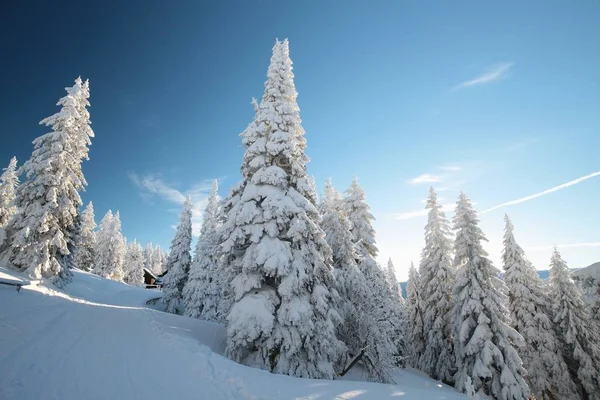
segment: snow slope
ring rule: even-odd
[[[600,281],[600,262],[597,262],[587,267],[579,269],[571,273],[572,277],[577,278],[592,278],[596,280]]]
[[[355,381],[307,380],[272,374],[240,365],[221,356],[225,346],[224,328],[219,325],[161,312],[147,307],[146,301],[160,296],[160,292],[133,287],[101,278],[92,274],[76,271],[74,280],[64,293],[42,285],[25,286],[19,293],[13,287],[0,285],[0,399],[53,399],[70,400],[93,399],[205,399],[210,400],[233,399],[356,400],[385,399],[409,400],[439,399],[449,400],[466,398],[446,387],[415,372],[399,371],[395,379],[398,385],[387,385]],[[0,268],[0,279],[23,279],[19,274]],[[362,379],[358,370],[346,379]]]

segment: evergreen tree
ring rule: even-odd
[[[94,209],[91,200],[81,215],[81,220],[75,241],[76,245],[74,249],[73,256],[74,263],[76,267],[84,271],[91,271],[93,267],[93,262],[95,257],[96,239],[96,234],[95,229],[96,227]]]
[[[334,333],[335,325],[332,321],[337,315],[331,305],[333,279],[331,269],[327,262],[330,252],[319,225],[320,217],[317,209],[315,189],[306,172],[305,140],[297,104],[288,44],[287,40],[275,43],[263,98],[256,111],[255,121],[244,131],[242,140],[247,146],[242,167],[243,183],[237,187],[239,194],[228,213],[222,236],[223,240],[222,249],[227,266],[232,272],[233,303],[228,318],[228,355],[237,361],[277,373],[313,378],[332,378],[340,344]]]
[[[162,300],[165,305],[165,311],[172,313],[177,313],[179,309],[182,296],[182,291],[187,281],[191,262],[191,255],[192,229],[191,219],[192,215],[191,209],[192,205],[190,196],[184,203],[179,222],[174,239],[172,240],[169,255],[167,261],[167,273],[163,280],[163,287],[164,295]]]
[[[355,177],[344,198],[344,211],[347,215],[351,225],[352,240],[358,257],[358,267],[365,277],[367,281],[368,296],[367,305],[370,314],[374,319],[375,324],[369,331],[366,355],[368,360],[379,365],[378,369],[385,371],[386,376],[394,365],[396,361],[397,346],[393,343],[401,340],[394,333],[394,327],[391,322],[396,319],[393,304],[391,299],[392,295],[387,282],[385,273],[381,267],[376,261],[378,251],[375,240],[375,232],[371,224],[374,218],[366,201],[365,193]],[[390,382],[389,378],[382,375],[379,380],[383,382]]]
[[[8,167],[3,169],[3,173],[0,176],[0,228],[6,226],[16,212],[16,206],[14,205],[15,191],[19,183],[17,171],[17,160],[14,156],[10,161]]]
[[[236,268],[233,267],[238,254],[224,251],[221,245],[232,233],[237,225],[233,223],[222,225],[218,232],[218,239],[219,243],[217,256],[219,261],[219,273],[218,278],[221,291],[218,321],[225,324],[235,298],[232,282],[236,274]],[[230,214],[240,201],[246,184],[246,179],[243,179],[232,188],[227,196],[221,203],[222,214],[224,219]],[[251,147],[257,138],[257,134],[260,121],[258,117],[259,109],[259,105],[256,99],[252,98],[252,103],[255,113],[255,117],[245,130],[240,135],[243,146],[246,150]]]
[[[199,239],[195,251],[195,256],[190,268],[189,279],[184,287],[182,294],[185,308],[184,315],[209,321],[219,321],[221,294],[218,265],[217,248],[219,244],[218,231],[221,224],[221,207],[218,192],[218,181],[214,180],[210,197],[203,215],[203,222]]]
[[[120,215],[118,211],[113,215],[110,209],[101,221],[96,238],[96,244],[94,266],[93,272],[103,277],[118,281],[122,281],[124,277],[124,272],[123,267],[126,250],[125,243],[121,231]]]
[[[168,271],[169,266],[168,261],[163,252],[160,245],[156,245],[152,250],[151,265],[151,271],[158,276],[164,274]]]
[[[525,373],[521,360],[514,346],[524,344],[523,338],[510,326],[509,312],[506,308],[506,287],[499,277],[499,270],[493,266],[482,246],[481,242],[487,240],[478,225],[479,221],[468,197],[461,191],[453,221],[456,233],[455,246],[455,265],[457,272],[454,294],[455,301],[453,310],[455,353],[458,371],[455,376],[456,386],[459,391],[465,392],[469,378],[475,392],[491,396],[496,399],[505,400],[526,400],[529,395],[529,389],[523,377]]]
[[[425,348],[425,337],[423,325],[423,304],[420,291],[420,277],[419,273],[411,261],[407,286],[406,315],[406,341],[408,344],[406,354],[408,365],[414,368],[420,369],[420,360]]]
[[[395,268],[390,257],[385,272],[389,290],[391,294],[392,314],[390,317],[390,322],[392,326],[392,337],[395,348],[395,357],[397,366],[404,367],[406,360],[406,345],[405,341],[406,331],[405,301],[402,295],[402,290],[395,273]]]
[[[389,257],[386,270],[386,279],[388,283],[393,300],[401,304],[405,304],[405,300],[402,294],[402,289],[400,283],[396,277],[395,268],[391,258]]]
[[[34,279],[45,278],[52,279],[57,286],[63,286],[70,281],[72,273],[62,263],[65,256],[69,255],[69,243],[72,239],[81,199],[79,193],[86,185],[81,166],[82,160],[87,158],[88,146],[93,135],[87,111],[89,92],[89,84],[78,78],[73,87],[66,88],[67,94],[56,104],[62,107],[59,112],[41,121],[40,124],[52,127],[52,131],[34,140],[34,150],[31,157],[23,166],[21,170],[25,173],[27,180],[17,188],[14,204],[18,211],[5,228],[8,236],[2,258],[7,259],[17,270],[24,270]]]
[[[144,268],[156,275],[157,275],[153,268],[153,260],[154,248],[152,243],[147,243],[146,247],[145,247],[143,252],[144,260]]]
[[[124,262],[124,268],[125,272],[124,281],[131,285],[140,286],[144,286],[144,263],[143,250],[140,244],[135,240],[127,245],[127,250]]]
[[[580,388],[583,399],[600,399],[600,335],[595,324],[590,322],[590,316],[582,298],[581,292],[577,289],[572,280],[567,265],[555,247],[551,260],[550,284],[551,290],[550,298],[553,309],[554,325],[560,338],[564,343],[564,358],[570,370],[572,378]]]
[[[423,327],[425,334],[425,347],[419,363],[423,371],[433,378],[452,383],[455,370],[455,360],[453,346],[451,313],[453,302],[452,296],[455,280],[455,270],[452,265],[451,255],[452,249],[450,227],[433,188],[430,188],[429,195],[426,205],[428,211],[428,221],[425,227],[425,246],[422,251],[420,267],[421,281],[420,286],[423,305]]]
[[[502,256],[505,273],[504,280],[508,288],[509,302],[509,309],[511,313],[511,326],[517,330],[523,337],[526,345],[520,350],[520,355],[527,373],[527,380],[533,394],[540,400],[563,399],[573,399],[578,397],[576,388],[569,374],[568,368],[561,355],[561,346],[554,333],[551,321],[549,306],[545,293],[545,288],[533,266],[526,258],[523,250],[517,243],[514,237],[512,224],[509,218],[505,216],[506,223]]]
[[[353,358],[370,345],[370,337],[380,337],[380,332],[374,332],[377,328],[377,322],[371,313],[372,307],[370,294],[365,276],[358,267],[357,262],[359,258],[356,252],[351,231],[351,225],[343,208],[342,196],[332,187],[331,180],[327,180],[325,188],[325,196],[320,206],[322,214],[322,228],[326,235],[326,241],[331,246],[335,280],[337,290],[340,296],[337,300],[336,307],[343,321],[337,328],[337,336],[347,347],[347,353],[343,353],[339,361],[342,369]],[[372,359],[374,352],[365,352],[362,359],[362,363],[368,373],[371,380],[385,382],[389,380],[388,365],[380,363],[378,358]]]

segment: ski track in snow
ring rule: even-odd
[[[332,381],[299,379],[241,366],[219,355],[224,351],[224,329],[215,324],[168,314],[145,307],[145,301],[157,296],[157,292],[145,290],[110,281],[76,270],[74,282],[67,289],[68,294],[42,286],[24,286],[20,293],[13,288],[0,286],[0,400],[18,399],[23,400],[143,399],[270,400],[280,399],[301,400],[439,399],[450,400],[464,397],[416,373],[402,371],[397,378],[398,386],[344,380]],[[13,278],[16,274],[0,268],[0,277]],[[356,377],[360,378],[360,371],[353,371]]]

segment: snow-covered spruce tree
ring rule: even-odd
[[[10,161],[8,167],[3,169],[3,173],[0,176],[0,228],[5,227],[16,212],[16,208],[14,204],[15,192],[19,182],[17,171],[17,160],[14,156]]]
[[[420,369],[420,360],[425,348],[425,337],[423,325],[423,302],[421,297],[420,288],[421,279],[419,273],[411,261],[407,286],[406,313],[406,339],[407,347],[406,352],[407,364],[414,368]]]
[[[169,267],[167,258],[161,249],[160,245],[156,245],[152,250],[151,265],[151,271],[158,276],[164,274],[168,271],[168,267]]]
[[[93,135],[87,111],[89,92],[89,85],[78,78],[73,87],[66,88],[67,94],[56,104],[62,107],[59,112],[41,121],[40,124],[52,127],[52,131],[34,140],[34,150],[30,159],[20,169],[26,176],[26,181],[17,188],[14,204],[18,210],[5,228],[8,235],[2,257],[19,270],[26,270],[29,276],[36,279],[43,277],[53,280],[54,284],[60,287],[69,282],[72,274],[61,262],[69,253],[69,242],[72,238],[79,207],[82,203],[79,194],[86,184],[81,167],[82,160],[87,158],[88,146]]]
[[[243,141],[249,141],[241,168],[243,178],[239,198],[229,211],[224,226],[222,247],[228,266],[235,276],[232,283],[234,302],[228,317],[228,339],[227,354],[236,361],[272,372],[310,378],[334,378],[334,366],[341,344],[335,336],[335,322],[339,317],[332,307],[333,276],[329,265],[330,251],[319,226],[320,218],[316,203],[315,189],[306,171],[307,157],[304,152],[306,145],[298,109],[288,44],[286,40],[275,44],[262,100],[256,111],[255,121],[243,133]]]
[[[393,299],[401,304],[405,304],[405,300],[402,294],[402,289],[399,281],[396,276],[395,267],[391,258],[389,258],[386,269],[386,279],[388,283],[392,297]]]
[[[550,317],[549,304],[546,297],[544,286],[533,266],[526,258],[523,250],[517,243],[514,237],[512,224],[509,218],[505,216],[505,230],[502,257],[504,269],[504,281],[508,289],[509,303],[509,309],[511,313],[511,326],[517,330],[523,337],[526,345],[520,349],[520,355],[527,373],[526,379],[536,399],[544,400],[559,399],[574,399],[578,397],[577,390],[569,374],[567,366],[562,357],[561,346],[555,335]]]
[[[145,248],[144,249],[143,253],[144,259],[144,268],[148,269],[151,272],[156,275],[155,271],[153,269],[153,254],[154,248],[152,243],[150,242],[151,243],[147,243]]]
[[[325,186],[325,194],[320,206],[322,217],[321,226],[326,235],[326,240],[332,250],[332,255],[336,288],[340,296],[335,305],[343,321],[337,328],[337,337],[347,346],[347,352],[343,352],[340,358],[340,368],[344,368],[353,358],[360,354],[367,345],[371,331],[377,328],[377,323],[370,313],[371,309],[370,305],[371,299],[368,289],[366,278],[357,265],[358,256],[352,239],[351,225],[343,209],[342,195],[334,189],[329,178]],[[384,369],[380,363],[368,360],[369,355],[363,355],[363,363],[371,379],[375,381],[386,381],[388,372]]]
[[[376,261],[378,250],[375,240],[375,232],[371,224],[374,218],[366,201],[365,193],[355,176],[350,187],[345,193],[343,208],[351,224],[352,238],[358,258],[358,267],[366,278],[369,297],[367,304],[369,308],[369,314],[375,319],[375,326],[371,327],[367,339],[365,356],[369,363],[378,364],[375,369],[385,371],[378,381],[390,381],[389,377],[385,377],[389,372],[396,362],[395,355],[397,351],[395,343],[401,339],[396,337],[392,323],[400,323],[395,316],[395,311],[384,271]]]
[[[390,321],[393,329],[392,334],[393,342],[395,346],[395,355],[396,365],[402,367],[406,366],[406,345],[405,341],[406,329],[405,301],[402,295],[402,290],[400,284],[397,279],[394,266],[391,257],[388,261],[385,272],[388,285],[391,296],[392,312],[390,316]]]
[[[509,326],[510,322],[509,313],[506,307],[506,287],[499,277],[500,271],[493,266],[481,244],[486,239],[478,224],[477,214],[467,196],[461,191],[453,221],[456,233],[455,246],[455,267],[457,271],[454,293],[453,324],[455,354],[458,371],[455,376],[456,388],[464,393],[469,377],[475,391],[501,400],[526,400],[529,395],[529,389],[523,377],[526,372],[514,346],[525,344],[520,334]]]
[[[556,248],[555,248],[551,258],[550,285],[551,290],[550,299],[553,310],[553,322],[558,335],[564,344],[564,358],[570,370],[571,375],[576,384],[580,386],[580,393],[583,399],[600,399],[600,335],[595,324],[591,322],[590,316],[582,298],[581,292],[577,289],[570,276],[569,270],[567,265]]]
[[[113,215],[110,209],[101,221],[96,237],[96,242],[95,257],[93,267],[93,272],[100,276],[118,281],[122,281],[124,276],[123,266],[125,257],[126,249],[124,240],[121,231],[121,226],[119,212]]]
[[[221,302],[221,290],[219,276],[217,249],[219,245],[218,230],[222,222],[221,213],[221,206],[218,193],[218,180],[213,180],[212,191],[203,215],[203,221],[199,239],[195,251],[195,255],[190,268],[189,278],[183,289],[182,293],[184,308],[184,315],[193,318],[217,322],[219,318],[219,306]]]
[[[127,244],[127,251],[125,256],[124,267],[125,272],[124,281],[130,285],[141,286],[144,284],[144,263],[143,250],[140,244],[135,239],[134,241]]]
[[[191,262],[192,223],[191,222],[192,213],[191,209],[192,207],[191,197],[188,197],[184,203],[176,233],[171,243],[170,251],[167,260],[167,273],[163,280],[163,288],[164,294],[162,301],[165,305],[165,311],[171,313],[178,313],[180,306],[182,295],[182,291],[187,281]]]
[[[76,245],[73,254],[73,260],[76,267],[84,271],[91,271],[93,268],[93,262],[95,257],[96,241],[96,234],[95,229],[96,227],[94,209],[91,200],[81,215],[81,220],[75,242]]]
[[[452,248],[450,227],[433,188],[430,188],[426,206],[428,210],[428,219],[425,229],[425,246],[421,252],[420,273],[420,285],[423,308],[423,325],[425,336],[425,347],[419,363],[421,369],[433,378],[447,382],[453,382],[456,362],[454,357],[451,313],[453,304],[452,293],[455,281],[455,269],[452,264],[451,254]]]
[[[227,224],[223,223],[218,231],[218,244],[217,249],[218,267],[219,273],[217,277],[221,291],[218,318],[217,318],[220,323],[226,324],[228,315],[235,300],[235,294],[232,286],[232,282],[237,273],[234,267],[233,262],[238,256],[232,252],[224,252],[221,244],[228,239],[236,225],[233,223]],[[221,201],[221,210],[223,221],[230,215],[240,200],[247,182],[245,178],[229,190],[228,196]],[[252,98],[251,105],[252,103],[255,113],[255,117],[245,130],[239,134],[243,145],[246,150],[252,145],[258,137],[257,135],[260,122],[258,118],[259,109],[259,105],[256,99]]]

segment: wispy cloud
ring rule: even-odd
[[[418,176],[407,181],[407,183],[415,185],[427,183],[432,183],[441,182],[442,178],[439,176],[432,175],[427,173]]]
[[[439,168],[444,171],[455,172],[461,171],[464,169],[460,166],[456,165],[446,165],[444,166],[440,166]]]
[[[210,194],[212,180],[205,180],[193,185],[186,191],[182,191],[174,187],[174,185],[166,182],[161,178],[154,174],[150,174],[140,175],[134,172],[129,172],[128,175],[131,181],[142,190],[141,196],[148,200],[153,197],[157,197],[177,205],[182,205],[188,195],[192,198],[192,222],[194,235],[199,235],[202,221],[202,215],[206,206],[208,198]],[[179,213],[182,208],[170,208],[166,211]]]
[[[512,67],[514,63],[501,63],[496,65],[491,68],[486,72],[479,76],[470,80],[463,82],[453,88],[452,91],[454,91],[466,88],[473,86],[485,84],[502,79],[504,78]]]
[[[522,203],[553,193],[566,188],[580,183],[584,181],[595,177],[600,175],[600,171],[598,171],[585,176],[584,176],[563,184],[554,187],[535,194],[531,195],[507,202],[500,204],[485,210],[480,213],[483,214],[502,208]]]
[[[563,244],[555,245],[540,246],[534,247],[530,247],[526,248],[526,250],[531,251],[537,251],[552,250],[555,246],[558,248],[577,248],[596,247],[600,247],[600,242],[584,242],[582,243]]]
[[[426,216],[430,210],[426,209],[421,209],[423,210],[410,211],[412,212],[398,213],[393,215],[393,218],[399,220],[405,220]],[[443,204],[442,209],[445,212],[453,211],[452,210],[455,205],[454,203]]]

